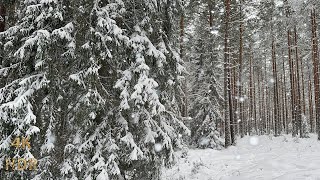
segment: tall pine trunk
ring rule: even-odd
[[[243,103],[244,103],[243,101],[242,86],[243,88],[242,82],[243,64],[243,31],[242,8],[242,0],[240,0],[240,23],[239,32],[240,30],[239,39],[239,60],[239,87],[238,94],[240,102],[239,105],[239,115],[240,123],[239,121],[240,135],[242,137],[244,137],[244,133],[243,124],[244,119],[243,112],[244,114]]]
[[[283,86],[282,90],[283,96],[283,113],[285,113],[284,116],[283,120],[283,124],[284,130],[286,133],[287,134],[289,133],[288,128],[288,112],[287,101],[286,84],[286,77],[285,62],[285,58],[283,57],[282,65],[283,75]]]
[[[314,124],[315,126],[314,116],[314,112],[313,95],[312,82],[310,67],[308,66],[309,77],[308,82],[308,91],[309,97],[307,98],[309,98],[308,102],[309,108],[308,106],[309,110],[309,114],[310,124],[310,129],[311,133],[315,133],[315,128]]]
[[[290,86],[291,104],[291,122],[293,130],[292,133],[293,136],[296,136],[296,129],[295,125],[296,119],[296,95],[295,90],[296,92],[295,83],[295,78],[294,63],[292,57],[292,44],[291,33],[289,25],[288,24],[287,34],[288,52],[289,73],[290,75]],[[287,0],[284,0],[284,3],[286,7],[286,16],[289,20],[290,14],[290,9]]]
[[[250,54],[249,61],[250,61],[249,64],[249,94],[250,103],[249,114],[249,118],[248,127],[249,135],[252,135],[252,129],[254,118],[254,104],[253,100],[254,102],[253,95],[254,97],[253,90],[253,72],[252,61],[252,57]],[[250,49],[251,51],[251,48]]]
[[[277,69],[276,56],[275,47],[275,43],[273,39],[272,44],[272,56],[273,74],[273,78],[274,84],[273,88],[274,92],[274,112],[274,124],[275,136],[281,135],[280,134],[280,129],[279,124],[280,119],[279,112],[279,102],[278,85]]]
[[[314,90],[315,96],[314,94],[315,104],[316,123],[316,131],[318,135],[318,140],[320,140],[320,129],[319,125],[320,119],[320,111],[319,92],[319,65],[318,49],[317,30],[317,26],[316,22],[315,9],[313,9],[311,13],[312,29],[312,50],[313,68],[313,72],[314,86]]]
[[[231,80],[230,67],[229,46],[229,31],[230,11],[230,0],[225,0],[225,24],[224,51],[224,95],[225,101],[224,105],[225,115],[225,147],[229,147],[231,144],[231,132],[230,125],[233,121],[233,112],[231,92]]]
[[[299,59],[297,43],[297,31],[295,26],[294,28],[294,40],[295,52],[296,66],[295,71],[296,69],[296,77],[295,75],[296,81],[296,127],[295,131],[296,130],[295,134],[298,134],[298,130],[300,134],[300,137],[303,137],[302,126],[302,119],[301,102],[301,97],[300,82],[300,78],[299,63]]]
[[[287,33],[288,39],[288,59],[289,65],[290,81],[290,85],[291,103],[291,108],[292,118],[291,122],[293,130],[292,133],[293,136],[296,136],[296,126],[295,128],[296,115],[295,96],[296,98],[295,94],[294,71],[294,65],[293,60],[291,55],[292,51],[291,42],[291,33],[289,29]]]
[[[236,137],[237,125],[236,121],[237,117],[237,101],[235,97],[237,97],[236,82],[236,71],[235,67],[232,67],[231,70],[231,83],[232,91],[231,89],[232,98],[233,112],[234,112],[232,116],[233,121],[231,121],[231,128],[230,126],[231,134],[231,141],[232,145],[235,145]],[[237,63],[232,63],[235,64]]]

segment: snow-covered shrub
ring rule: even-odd
[[[202,166],[204,166],[204,164],[201,159],[198,161],[193,162],[193,165],[191,171],[192,174],[197,174]]]
[[[182,158],[187,158],[188,154],[188,150],[189,150],[187,146],[185,144],[182,149],[181,159]]]
[[[0,158],[15,155],[35,156],[39,161],[38,171],[31,172],[26,179],[82,179],[86,180],[123,179],[159,179],[161,166],[171,166],[175,161],[174,148],[182,147],[180,135],[190,134],[188,128],[182,123],[177,101],[180,97],[181,83],[185,70],[173,42],[174,22],[175,16],[179,15],[180,1],[158,1],[147,0],[139,2],[132,0],[127,1],[117,0],[104,1],[100,0],[66,1],[38,0],[25,0],[17,7],[20,14],[15,26],[0,34],[0,40],[4,39],[4,55],[0,69],[1,85],[4,81],[5,86],[0,88]],[[32,136],[32,155],[28,150],[12,153],[9,146],[13,136]],[[0,179],[10,179],[14,174],[10,172],[6,174],[0,173]]]
[[[223,147],[223,139],[219,137],[221,136],[216,128],[215,122],[212,118],[211,120],[209,115],[207,115],[199,128],[198,128],[193,137],[197,142],[198,147],[203,148],[211,148],[221,150]]]
[[[273,130],[270,130],[270,134],[268,136],[270,140],[272,140],[274,136]]]
[[[258,133],[254,127],[252,127],[251,131],[251,135],[258,135]]]
[[[286,136],[282,135],[283,139],[283,142],[288,142],[288,140]]]

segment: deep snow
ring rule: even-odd
[[[320,180],[320,143],[315,135],[311,135],[311,138],[303,139],[293,138],[290,136],[281,136],[279,137],[265,136],[245,137],[238,140],[237,145],[221,151],[209,149],[189,149],[188,154],[186,158],[181,158],[182,152],[177,152],[178,160],[177,164],[171,169],[164,169],[162,179],[167,180],[252,180]]]

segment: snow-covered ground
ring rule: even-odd
[[[231,147],[225,150],[220,151],[209,149],[189,149],[188,154],[186,158],[181,158],[181,152],[177,152],[179,159],[177,164],[171,169],[165,169],[163,172],[163,180],[244,180],[320,180],[320,142],[318,142],[315,135],[311,135],[311,138],[303,139],[298,139],[287,136],[281,136],[276,138],[271,136],[247,137],[238,140],[236,147]]]

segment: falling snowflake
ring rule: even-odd
[[[168,79],[168,84],[171,85],[175,84],[174,83],[174,81],[170,79],[169,81]]]
[[[239,100],[240,102],[244,102],[245,100],[245,98],[244,97],[240,97]]]
[[[95,112],[91,112],[89,115],[89,116],[91,119],[95,119],[96,117],[96,116]]]
[[[217,36],[219,33],[219,31],[215,30],[211,30],[210,33]]]
[[[210,141],[210,139],[206,137],[202,137],[200,140],[200,144],[199,142],[200,146],[204,146],[209,145]]]
[[[253,146],[255,146],[259,144],[259,140],[258,137],[253,136],[255,137],[250,137],[249,143]]]
[[[270,83],[274,83],[275,81],[272,77],[270,80]]]
[[[158,143],[157,142],[154,146],[154,148],[156,152],[160,152],[162,149],[162,144]]]

